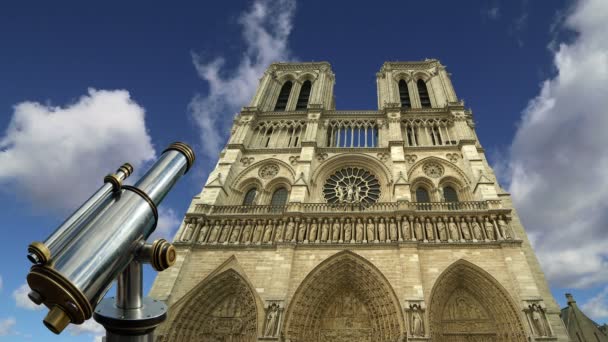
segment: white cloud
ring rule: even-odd
[[[492,20],[496,20],[500,18],[500,8],[496,2],[493,6],[486,9],[483,9],[481,13],[483,17]]]
[[[145,161],[152,160],[156,156],[144,122],[144,109],[132,100],[126,90],[99,90],[89,89],[88,94],[83,96],[76,102],[63,107],[58,107],[32,102],[23,102],[16,105],[11,121],[4,135],[0,137],[0,184],[6,184],[20,196],[27,196],[32,202],[33,206],[53,210],[73,209],[92,194],[102,183],[103,177],[125,162],[130,162],[137,169]]]
[[[581,305],[581,308],[584,312],[595,320],[598,320],[608,318],[608,286],[602,291],[597,294],[597,295],[591,298],[585,303]]]
[[[37,305],[31,301],[27,295],[30,291],[30,287],[26,284],[20,285],[20,287],[13,291],[12,295],[15,300],[16,306],[24,309],[31,310],[40,310],[44,309],[44,305]]]
[[[219,57],[209,61],[203,60],[199,55],[193,54],[193,62],[200,77],[209,84],[209,92],[205,95],[198,94],[192,100],[189,107],[195,121],[201,130],[201,136],[204,155],[212,159],[216,159],[220,149],[224,143],[233,118],[232,114],[248,103],[254,95],[259,79],[270,63],[277,61],[285,61],[291,58],[287,47],[288,37],[292,28],[292,21],[295,8],[295,0],[266,1],[258,0],[253,3],[251,8],[240,17],[239,22],[242,26],[246,48],[235,70],[227,72],[225,68],[225,58]]]
[[[79,325],[74,324],[70,324],[67,329],[72,335],[90,334],[99,335],[105,335],[105,331],[104,327],[91,318],[83,323]],[[98,336],[94,336],[95,340]]]
[[[169,241],[172,241],[173,236],[176,232],[181,222],[181,220],[172,208],[159,207],[159,220],[155,231],[150,237],[147,241],[152,241],[159,238],[163,238]]]
[[[0,320],[0,336],[4,336],[9,334],[13,332],[13,328],[16,324],[16,322],[15,318],[11,317],[8,318]]]
[[[3,280],[1,275],[0,278],[0,293],[3,289]]]
[[[608,138],[607,130],[608,124],[606,86],[608,82],[608,40],[605,33],[605,24],[608,20],[608,2],[601,0],[586,0],[578,2],[565,20],[566,28],[579,33],[572,43],[562,43],[554,52],[554,64],[557,74],[543,83],[539,95],[531,100],[524,112],[511,148],[509,165],[510,191],[523,222],[532,239],[539,258],[549,279],[555,286],[568,287],[587,287],[608,282],[608,236],[605,229],[608,224]]]

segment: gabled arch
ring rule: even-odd
[[[311,82],[314,87],[314,84],[318,76],[314,73],[310,72],[304,72],[298,76],[297,79],[298,82],[303,83],[303,82],[308,80],[311,81]]]
[[[448,341],[467,341],[471,337],[479,338],[483,340],[505,342],[526,342],[526,332],[523,322],[521,312],[505,288],[493,277],[483,269],[464,259],[460,259],[447,267],[434,283],[429,302],[429,326],[432,340],[437,342]]]
[[[280,170],[284,169],[287,170],[291,179],[290,178],[291,185],[294,181],[295,177],[295,172],[291,166],[287,163],[279,159],[275,158],[268,158],[254,163],[246,168],[242,171],[236,177],[232,183],[233,184],[232,189],[240,191],[245,184],[244,179],[245,178],[249,179],[251,177],[255,179],[257,175],[249,174],[252,170],[256,169],[264,164],[271,163],[275,163],[280,166]],[[279,170],[279,175],[281,172]]]
[[[460,182],[465,186],[470,186],[470,182],[467,176],[461,169],[445,160],[434,156],[430,156],[422,159],[413,164],[408,171],[408,179],[411,179],[413,174],[421,168],[424,163],[432,161],[439,163],[446,171],[449,170],[453,171],[452,175],[447,173],[442,177],[453,176]],[[438,180],[432,182],[437,185]]]
[[[260,298],[254,290],[252,285],[239,268],[234,255],[170,307],[170,317],[164,325],[166,331],[159,337],[159,341],[213,341],[225,339],[252,342],[257,341],[258,330],[263,320],[263,306]]]
[[[355,341],[366,340],[377,342],[395,341],[404,336],[405,332],[403,313],[397,297],[389,282],[377,268],[364,258],[350,251],[342,251],[328,258],[311,271],[302,282],[291,299],[283,327],[283,331],[287,340],[302,342],[333,341],[346,339]],[[345,317],[350,317],[349,321],[355,323],[355,329],[346,330],[342,325]]]

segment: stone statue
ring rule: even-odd
[[[364,230],[364,226],[362,222],[361,224],[361,220],[362,219],[358,218],[356,224],[356,229],[355,238],[357,242],[361,242],[363,240]]]
[[[277,224],[276,222],[276,231],[274,241],[281,242],[283,241],[284,235],[284,224],[282,220],[279,220]]]
[[[407,217],[404,216],[402,220],[402,225],[401,230],[402,228],[402,236],[404,240],[409,240],[413,238],[410,235],[410,225],[408,220]]]
[[[302,242],[305,240],[306,236],[306,224],[303,220],[299,223],[298,228],[297,240],[298,242]]]
[[[354,191],[353,186],[348,186],[347,189],[346,201],[349,202],[353,202],[353,197]]]
[[[272,304],[268,309],[268,313],[266,317],[266,327],[265,331],[264,336],[269,337],[273,337],[275,334],[275,329],[277,321],[278,313],[278,308],[276,304]]]
[[[205,221],[202,226],[198,236],[198,242],[200,243],[204,243],[206,239],[208,231],[209,231],[209,226],[208,222]]]
[[[421,224],[419,219],[417,217],[416,220],[414,224],[414,230],[415,236],[417,240],[425,240],[422,228],[422,224]]]
[[[448,239],[447,234],[446,226],[441,218],[439,218],[437,222],[437,227],[439,238],[441,241],[445,241]]]
[[[236,222],[236,224],[231,233],[230,237],[229,242],[233,243],[238,242],[238,239],[241,228],[241,226],[240,222]]]
[[[271,220],[268,220],[267,224],[265,228],[263,238],[263,242],[266,243],[270,242],[272,235],[273,226]]]
[[[308,240],[312,242],[313,241],[318,241],[317,233],[318,231],[318,227],[317,223],[315,219],[313,219],[311,224],[310,226]]]
[[[293,241],[294,238],[295,224],[292,219],[293,218],[289,218],[289,220],[286,226],[285,236],[285,240],[288,241]]]
[[[250,221],[247,221],[244,229],[243,232],[241,240],[244,243],[249,243],[252,231],[252,225]]]
[[[492,223],[488,220],[488,217],[485,217],[484,221],[484,225],[487,238],[490,240],[495,240],[494,231],[494,227]]]
[[[213,228],[211,231],[208,241],[212,243],[216,242],[216,238],[217,239],[221,229],[220,224],[218,220],[216,220]]]
[[[255,243],[260,243],[260,241],[264,227],[263,222],[262,220],[259,220],[257,225],[256,225],[254,229],[253,234],[252,242]]]
[[[383,218],[381,218],[379,223],[378,226],[378,239],[383,242],[386,241],[386,226]]]
[[[430,220],[429,218],[426,218],[425,226],[425,230],[426,234],[428,240],[433,240],[434,238],[434,229],[433,224]]]
[[[343,190],[341,186],[337,186],[335,189],[337,199],[338,197],[338,202],[340,203],[344,202],[344,194]]]
[[[332,227],[332,241],[336,242],[340,240],[340,224],[338,220],[336,219],[333,224]]]
[[[535,329],[539,337],[540,336],[549,336],[549,335],[546,323],[543,314],[542,310],[539,305],[535,304],[533,304],[530,308],[530,312],[532,321]]]
[[[502,216],[501,216],[498,221],[498,223],[499,229],[501,234],[504,239],[510,239],[513,238],[509,235],[508,230],[508,226],[506,222],[503,218]]]
[[[458,241],[460,239],[459,235],[458,228],[457,224],[454,222],[452,217],[449,218],[448,228],[450,236],[450,240]]]
[[[195,221],[193,218],[186,226],[180,240],[183,241],[190,241],[194,232],[195,226]]]
[[[411,328],[412,336],[424,336],[424,328],[422,316],[420,312],[419,307],[418,305],[413,305],[412,308],[411,312],[412,316],[412,326]]]
[[[370,242],[375,240],[375,228],[371,218],[369,218],[368,221],[366,228],[367,232],[367,241],[369,241]]]
[[[352,226],[350,222],[350,219],[347,219],[344,225],[344,241],[350,241],[352,238]]]
[[[328,240],[329,236],[329,231],[330,227],[328,221],[327,223],[327,219],[324,219],[322,224],[321,233],[321,240],[322,242],[326,242]]]
[[[476,240],[483,240],[483,234],[480,226],[476,219],[473,219],[472,221],[471,228],[472,226],[473,235]]]
[[[397,241],[398,237],[397,229],[397,225],[394,219],[395,218],[390,218],[389,227],[389,236],[391,241]]]
[[[219,243],[223,243],[228,241],[228,235],[230,231],[231,225],[230,221],[226,221],[223,228],[222,229],[221,234],[219,239]]]
[[[463,238],[463,239],[467,240],[471,240],[471,236],[470,231],[468,225],[468,223],[466,222],[464,217],[462,217],[461,220],[461,227]]]

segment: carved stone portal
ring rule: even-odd
[[[257,314],[254,296],[249,286],[239,274],[231,269],[220,274],[188,295],[181,301],[177,302],[172,309],[177,314],[165,326],[169,327],[169,331],[159,337],[158,341],[189,341],[214,342],[218,341],[233,342],[252,342],[257,340]]]
[[[362,258],[350,252],[342,252],[320,264],[302,283],[295,294],[286,317],[284,332],[286,341],[309,342],[390,342],[396,341],[404,335],[403,316],[396,298],[389,284],[375,267]]]

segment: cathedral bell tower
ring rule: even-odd
[[[200,194],[195,196],[174,239],[178,257],[175,267],[157,276],[150,295],[168,302],[170,317],[158,330],[159,341],[288,341],[292,342],[503,341],[569,341],[556,305],[509,195],[499,185],[475,133],[473,115],[457,97],[445,67],[436,59],[412,62],[386,62],[377,74],[378,110],[336,111],[333,90],[335,79],[329,63],[273,63],[262,76],[255,96],[234,120],[230,138]]]

